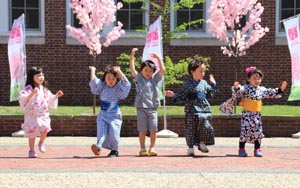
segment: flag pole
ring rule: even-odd
[[[158,132],[157,135],[158,138],[177,138],[178,136],[178,134],[174,132],[167,129],[167,123],[166,110],[167,112],[166,107],[166,98],[164,94],[165,90],[165,85],[163,81],[163,99],[164,115],[163,119],[164,125],[164,129]]]
[[[167,118],[166,111],[167,113],[166,104],[166,98],[164,94],[165,92],[165,86],[164,77],[163,79],[162,87],[163,103],[163,109],[164,113],[163,118],[164,127],[163,130],[162,130],[157,133],[157,137],[160,138],[177,138],[178,136],[178,134],[174,132],[167,129]],[[161,35],[160,42],[161,46],[161,50],[162,58],[163,58],[163,52],[162,35],[162,31],[160,31]],[[159,16],[160,21],[161,20],[161,16]],[[161,60],[163,61],[163,59]],[[161,24],[160,25],[161,27]]]

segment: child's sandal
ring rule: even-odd
[[[151,156],[157,156],[157,152],[153,149],[155,148],[151,148],[150,150],[149,148],[148,155]]]

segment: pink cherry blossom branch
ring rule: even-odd
[[[76,28],[70,25],[66,25],[66,27],[70,32],[70,36],[72,37],[82,44],[85,44],[87,48],[91,51],[89,53],[94,56],[101,53],[101,49],[102,45],[100,40],[101,36],[101,32],[104,27],[116,22],[116,11],[120,9],[123,5],[119,2],[120,3],[115,4],[114,0],[72,0],[70,6],[73,10],[74,14],[76,14],[77,18],[82,26],[81,28]],[[113,29],[106,35],[106,39],[102,46],[107,47],[114,41],[118,39],[122,35],[126,33],[122,28],[122,23],[117,21],[117,26],[113,27]]]
[[[263,27],[260,25],[261,19],[260,17],[264,10],[264,7],[256,0],[212,0],[211,4],[209,9],[210,17],[207,22],[210,24],[210,30],[214,36],[220,40],[225,42],[226,46],[222,46],[221,49],[224,55],[232,56],[236,57],[246,55],[246,50],[260,40],[269,30],[267,27]],[[248,18],[246,24],[242,27],[240,20],[244,17]]]

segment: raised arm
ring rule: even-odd
[[[157,54],[151,54],[151,57],[157,59],[157,61],[159,65],[159,74],[162,76],[164,74],[165,70],[164,64],[163,63],[159,57],[158,58]]]
[[[113,69],[117,74],[118,78],[122,80],[125,76],[123,72],[121,71],[120,66],[114,66]]]
[[[89,66],[90,72],[90,80],[94,80],[95,78],[95,74],[96,68],[92,66]]]
[[[136,71],[134,62],[136,50],[137,51],[139,50],[137,48],[133,48],[131,52],[130,59],[130,70],[132,77],[134,77],[135,78],[137,74],[137,71]]]

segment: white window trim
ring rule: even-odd
[[[206,15],[205,14],[206,19],[204,23],[205,24],[204,29],[205,27],[205,31],[201,32],[194,32],[196,31],[190,32],[186,31],[185,34],[186,32],[189,35],[184,38],[180,39],[172,39],[170,44],[172,45],[170,46],[217,46],[224,45],[224,43],[213,36],[211,32],[208,32],[208,29],[210,26],[206,21],[210,16],[208,12],[208,10],[210,6],[211,0],[206,0],[205,3],[205,7],[204,11]],[[170,19],[170,28],[172,31],[175,27],[175,13],[173,12],[171,12]],[[174,4],[175,0],[170,0],[170,4]]]
[[[112,42],[111,45],[112,46],[127,46],[128,44],[133,45],[144,45],[145,43],[145,36],[144,34],[132,31],[126,32],[126,29],[125,31],[125,35],[121,36],[118,40]],[[66,0],[66,25],[71,25],[71,9],[69,6],[71,0]],[[82,44],[81,44],[75,39],[71,37],[68,30],[66,28],[66,44],[69,45],[84,45]],[[145,25],[149,25],[149,3],[146,3],[145,6],[146,6],[145,19]],[[100,36],[104,41],[106,36],[105,33],[107,33],[111,30],[112,26],[113,25],[109,26],[108,26],[106,30],[104,27],[104,34]]]
[[[41,31],[29,31],[25,30],[26,40],[26,44],[45,44],[45,4],[44,0],[40,0],[41,6],[40,14],[41,18]],[[0,15],[0,44],[7,44],[8,42],[8,38],[10,33],[9,22],[9,4],[8,0],[1,2]]]
[[[281,18],[279,18],[280,14],[280,0],[276,0],[276,16],[275,25],[276,23],[275,28],[275,45],[287,45],[288,43],[287,44],[286,33],[284,32],[279,32],[279,25],[278,23],[282,20],[278,20]]]

